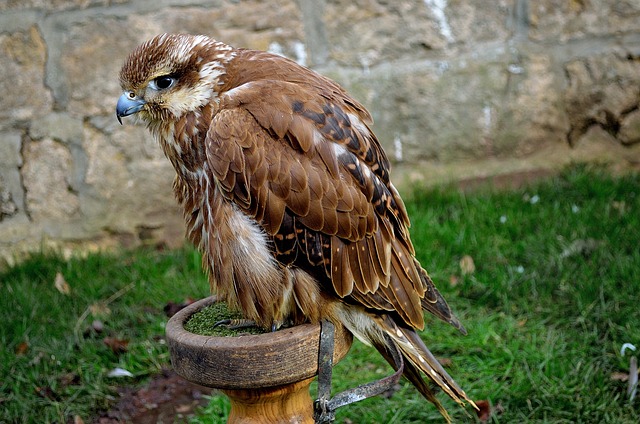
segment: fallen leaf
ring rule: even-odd
[[[172,302],[168,302],[163,309],[167,317],[171,317],[177,313],[177,312],[193,303],[194,303],[195,299],[187,298],[181,303]]]
[[[174,315],[183,308],[184,308],[184,306],[175,302],[170,301],[165,305],[163,309],[167,317],[171,317]]]
[[[110,377],[135,377],[132,373],[125,369],[121,368],[115,368],[109,372],[107,376]]]
[[[451,359],[449,358],[443,358],[439,357],[438,359],[437,357],[438,362],[444,367],[448,367],[452,365],[453,363]]]
[[[185,404],[179,405],[175,407],[175,411],[179,414],[186,414],[192,411],[197,404],[189,403],[191,404]]]
[[[603,245],[605,245],[603,241],[590,238],[585,239],[578,239],[574,241],[567,247],[561,252],[560,257],[562,259],[580,255],[587,258],[595,251]]]
[[[36,388],[35,386],[35,391],[38,396],[51,400],[59,400],[59,396],[48,386],[44,386],[44,387],[37,386]]]
[[[612,201],[611,205],[614,209],[618,211],[620,215],[624,215],[626,211],[627,207],[626,203],[623,199],[623,201]]]
[[[76,424],[85,424],[84,420],[78,415],[75,415],[74,418],[73,423]]]
[[[489,401],[485,400],[478,400],[480,401],[475,401],[476,406],[477,404],[478,409],[476,412],[479,420],[481,421],[479,422],[485,423],[490,419],[491,415],[491,407]]]
[[[468,255],[464,255],[461,259],[459,263],[462,275],[465,275],[474,273],[476,269],[474,261],[472,257]]]
[[[613,372],[610,377],[611,380],[614,381],[627,382],[629,378],[629,374],[624,372]]]
[[[74,385],[78,385],[81,383],[81,379],[79,375],[73,372],[69,372],[69,373],[64,374],[58,378],[58,382],[61,387],[66,387]]]
[[[102,317],[107,316],[111,314],[111,311],[109,307],[103,302],[99,302],[92,304],[89,306],[89,310],[92,316],[95,317]]]
[[[61,272],[57,272],[54,283],[55,288],[61,293],[65,295],[69,295],[70,293],[70,286],[69,286]]]
[[[18,357],[27,353],[29,349],[29,345],[28,343],[23,341],[15,347],[15,353]]]
[[[129,340],[107,337],[103,339],[103,343],[109,347],[115,354],[119,354],[127,352]]]
[[[451,287],[454,287],[458,285],[459,281],[459,277],[455,275],[450,275],[449,282]]]

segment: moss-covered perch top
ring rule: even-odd
[[[246,327],[238,329],[230,329],[223,325],[213,327],[218,322],[229,319],[243,319],[242,315],[238,312],[229,310],[226,302],[215,302],[201,309],[190,317],[183,327],[187,330],[192,333],[205,336],[226,337],[232,336],[264,334],[266,331],[259,327]]]

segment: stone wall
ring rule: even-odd
[[[10,261],[24,251],[52,245],[65,249],[135,245],[146,242],[182,243],[182,221],[171,194],[172,169],[143,127],[117,125],[113,111],[120,92],[117,76],[124,57],[140,42],[160,32],[205,33],[230,44],[282,53],[339,81],[371,110],[376,121],[374,128],[394,162],[395,178],[401,183],[420,181],[424,183],[553,169],[575,160],[603,160],[620,168],[637,167],[640,156],[640,3],[636,0],[418,0],[414,1],[358,0],[200,0],[0,0],[0,209],[0,257]]]

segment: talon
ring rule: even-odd
[[[213,327],[224,326],[230,330],[235,330],[254,327],[258,327],[254,321],[246,319],[227,319],[216,322]]]
[[[215,328],[221,326],[228,326],[230,325],[232,320],[230,319],[223,319],[225,320],[221,320],[215,323],[214,322],[213,328]]]

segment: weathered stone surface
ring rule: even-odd
[[[56,112],[46,115],[37,117],[30,122],[29,133],[30,137],[35,140],[46,138],[48,137],[61,142],[69,144],[80,144],[83,137],[83,126],[81,120],[72,117],[65,113]]]
[[[181,217],[172,193],[172,184],[175,173],[169,162],[165,159],[159,147],[154,143],[144,127],[124,127],[114,133],[113,137],[107,136],[92,126],[85,126],[84,148],[87,154],[88,164],[84,181],[87,186],[86,193],[82,198],[82,212],[89,227],[113,234],[129,234],[133,239],[126,238],[130,243],[139,242],[140,230],[182,234]],[[175,228],[166,228],[170,222]]]
[[[119,206],[114,204],[114,195],[118,201],[117,196],[133,184],[127,169],[127,158],[124,154],[121,149],[114,145],[109,138],[91,128],[87,128],[84,146],[84,151],[86,152],[88,165],[86,171],[84,182],[92,188],[95,194],[99,196],[101,201],[104,202],[104,209],[108,210]],[[116,208],[113,213],[117,212]]]
[[[0,174],[0,223],[6,218],[14,215],[18,212],[18,208],[13,200],[12,195],[10,191],[6,186],[4,180]]]
[[[640,102],[640,86],[639,82],[640,70],[640,60],[634,56],[609,53],[571,61],[565,67],[569,84],[565,94],[566,107],[571,126],[568,138],[572,143],[594,125],[600,126],[615,136],[620,130],[621,122],[628,113],[637,109]],[[633,128],[628,125],[623,136],[627,140],[633,139],[639,135],[630,134]]]
[[[394,140],[394,146],[386,145],[387,149],[396,160],[433,159],[448,161],[465,158],[484,156],[486,147],[484,139],[475,136],[484,132],[488,136],[498,114],[495,108],[500,106],[501,91],[504,87],[504,66],[499,63],[451,64],[441,72],[427,67],[420,72],[414,71],[408,74],[394,76],[382,90],[376,90],[376,96],[372,101],[377,111],[381,109],[386,113],[376,116],[376,128],[379,134],[386,134],[385,140]],[[441,103],[455,107],[441,107]],[[401,145],[402,154],[398,153]],[[481,78],[470,78],[475,75]]]
[[[12,132],[0,133],[0,166],[2,169],[9,168],[17,168],[22,165],[21,146],[21,137],[20,132]]]
[[[112,145],[118,148],[127,159],[129,161],[142,161],[157,160],[167,165],[167,169],[171,169],[164,155],[157,142],[143,125],[120,125],[113,114],[106,116],[97,116],[90,119],[88,127],[93,127],[97,132],[94,134],[104,134]],[[93,142],[90,137],[87,142]]]
[[[367,74],[349,73],[334,75],[372,111],[375,121],[374,128],[390,157],[396,161],[431,160],[435,159],[446,162],[463,159],[499,156],[505,157],[532,153],[547,143],[564,143],[568,127],[568,119],[564,111],[560,87],[562,82],[555,79],[550,69],[552,65],[545,56],[533,56],[522,59],[521,70],[513,70],[510,53],[501,52],[487,62],[470,61],[465,58],[434,64],[394,69],[393,73],[384,68]]]
[[[65,105],[69,115],[77,118],[86,116],[114,114],[114,106],[120,91],[118,76],[119,70],[128,53],[138,44],[139,38],[148,38],[161,31],[150,29],[147,33],[144,28],[132,26],[130,21],[114,18],[96,17],[88,20],[71,24],[64,35],[64,42],[60,51],[60,71],[64,73],[64,84],[59,87],[55,94],[58,102]]]
[[[547,56],[537,54],[522,58],[522,62],[519,68],[514,69],[513,65],[509,65],[505,76],[507,80],[507,87],[505,99],[506,108],[501,118],[489,132],[495,136],[495,151],[504,157],[529,155],[542,150],[550,144],[566,144],[566,135],[569,130],[569,117],[567,113],[562,95],[563,79],[553,72],[552,68],[554,64]]]
[[[605,129],[599,126],[592,126],[576,141],[572,149],[574,157],[581,161],[589,160],[597,163],[606,164],[616,169],[623,169],[630,166],[637,168],[640,164],[640,144],[628,147],[621,144],[618,139]]]
[[[477,43],[489,40],[505,40],[508,34],[506,23],[509,12],[507,0],[492,2],[495,7],[487,7],[485,2],[460,2],[454,7],[446,7],[447,1],[425,0],[421,1],[335,0],[326,2],[324,19],[330,44],[330,59],[342,64],[359,67],[366,69],[384,62],[398,60],[408,55],[414,59],[427,58],[432,51],[443,51],[448,45],[455,44]]]
[[[232,45],[273,51],[307,64],[342,83],[375,117],[374,129],[393,163],[395,181],[432,183],[464,178],[488,178],[497,174],[545,174],[572,161],[599,160],[621,167],[640,168],[640,5],[637,1],[483,0],[355,0],[211,0],[53,0],[0,1],[0,91],[0,257],[10,258],[16,252],[50,245],[63,249],[128,245],[160,241],[181,243],[184,232],[181,215],[170,191],[174,170],[144,127],[118,124],[113,111],[120,93],[118,74],[121,64],[136,45],[161,32],[206,33]]]
[[[636,109],[622,117],[617,137],[624,145],[628,145],[635,144],[640,142],[640,110]]]
[[[57,221],[66,222],[76,217],[79,212],[79,204],[78,195],[69,190],[71,177],[69,171],[72,165],[71,153],[65,146],[50,139],[45,139],[38,142],[28,142],[24,149],[24,164],[22,168],[22,173],[26,194],[26,208],[31,220],[37,222],[53,222]]]
[[[92,6],[104,6],[127,2],[129,0],[7,0],[0,2],[0,11],[12,10],[10,11],[35,9],[42,10],[57,11],[66,10],[85,9]]]
[[[5,133],[0,133],[0,178],[2,181],[2,188],[3,192],[0,195],[5,200],[0,200],[6,207],[6,211],[13,210],[13,213],[5,212],[5,217],[12,216],[19,212],[22,208],[24,200],[24,195],[22,187],[20,172],[19,170],[23,163],[23,159],[21,155],[21,134],[18,132],[9,132]]]
[[[632,0],[623,1],[537,0],[528,2],[530,29],[530,37],[535,41],[552,40],[556,42],[565,42],[571,39],[581,39],[591,36],[599,36],[613,34],[622,34],[633,31],[637,32],[639,28],[640,12],[640,3]]]
[[[44,69],[46,58],[46,44],[35,25],[28,30],[9,34],[0,34],[0,61],[2,72],[2,78],[0,78],[0,119],[0,127],[5,126],[8,120],[25,120],[48,112],[52,106],[52,98],[50,92],[44,83]]]
[[[379,2],[375,0],[348,1],[338,0],[327,2],[325,9],[325,20],[330,48],[330,59],[339,63],[366,69],[385,61],[397,59],[408,52],[419,55],[425,50],[442,49],[448,42],[453,40],[450,27],[440,28],[425,3],[401,1],[393,2]]]
[[[145,25],[145,21],[162,22],[162,29],[156,32],[178,32],[198,34],[205,34],[236,47],[241,47],[265,50],[273,50],[278,53],[283,54],[301,61],[305,61],[305,55],[303,42],[304,36],[300,13],[295,0],[275,0],[267,2],[256,0],[248,0],[240,2],[227,0],[218,2],[217,7],[194,7],[168,8],[152,14],[135,17],[131,19],[134,26]]]

